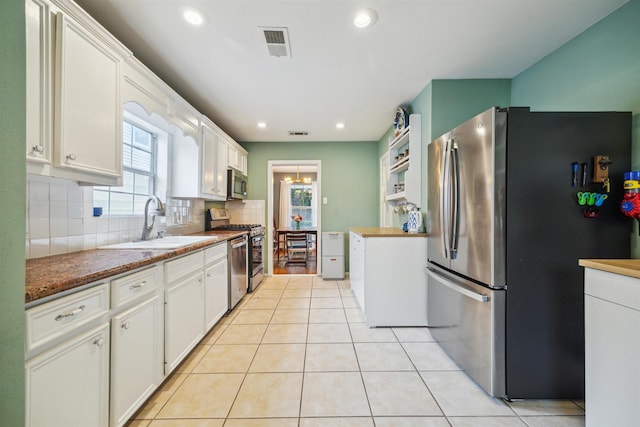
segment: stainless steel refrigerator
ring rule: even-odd
[[[584,397],[584,324],[583,273],[578,264],[579,258],[629,258],[632,222],[618,211],[623,194],[623,173],[631,167],[631,114],[614,112],[532,112],[527,108],[492,108],[467,121],[428,145],[428,254],[427,315],[432,334],[450,356],[490,395],[510,399],[579,399]],[[609,156],[610,192],[601,207],[590,206],[590,213],[597,210],[598,218],[585,218],[586,206],[578,205],[577,192],[606,192],[602,183],[593,183],[593,158],[599,155]],[[584,183],[581,168],[574,174],[574,162],[586,167]]]

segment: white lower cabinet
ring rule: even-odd
[[[162,313],[163,305],[159,295],[155,295],[145,301],[112,318],[111,365],[111,381],[110,398],[111,426],[123,426],[134,413],[162,382],[163,376]]]
[[[205,315],[206,329],[208,330],[214,326],[224,315],[228,308],[229,288],[228,279],[227,245],[226,242],[205,250],[205,261],[206,265],[205,272]]]
[[[165,374],[170,373],[195,346],[204,337],[205,329],[204,280],[203,268],[204,264],[204,253],[199,252],[165,264],[165,276],[167,280],[167,286],[165,292]]]
[[[33,358],[26,363],[26,426],[31,427],[108,426],[109,382],[109,323],[104,323],[97,327],[79,335]]]
[[[586,427],[610,426],[629,427],[638,425],[638,405],[640,401],[637,394],[637,388],[640,383],[640,369],[637,364],[640,359],[640,335],[637,330],[640,326],[640,279],[590,268],[585,268],[585,383]]]

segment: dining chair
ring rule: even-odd
[[[287,263],[305,263],[306,265],[308,254],[309,248],[309,244],[306,232],[287,232],[286,235]],[[297,254],[302,254],[302,256],[294,256]]]

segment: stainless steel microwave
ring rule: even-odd
[[[240,199],[247,199],[247,176],[244,175],[237,171],[232,169],[228,169],[227,190],[227,200]]]

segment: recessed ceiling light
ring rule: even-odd
[[[354,25],[359,28],[364,28],[368,27],[372,25],[377,21],[378,17],[377,12],[372,9],[368,9],[358,12],[354,20]]]
[[[339,122],[336,124],[336,128],[341,129],[343,129],[345,126],[345,124],[341,122]]]
[[[200,26],[206,22],[207,18],[205,13],[193,7],[187,6],[183,6],[185,7],[181,7],[181,12],[184,19],[190,24],[196,26]]]
[[[267,126],[265,122],[258,122],[257,125],[259,128],[266,128],[266,126]]]

